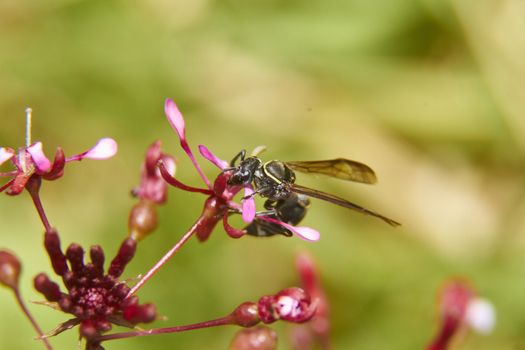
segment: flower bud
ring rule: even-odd
[[[274,295],[270,296],[263,296],[258,303],[259,316],[264,323],[272,323],[279,319],[295,323],[302,323],[311,319],[315,314],[317,307],[318,301],[311,303],[310,297],[304,290],[294,287],[285,289]]]
[[[56,283],[51,281],[47,275],[43,273],[39,273],[34,279],[34,283],[35,289],[41,293],[45,296],[47,300],[53,302],[61,300],[61,293],[59,287]]]
[[[158,224],[158,219],[155,204],[151,202],[147,201],[139,201],[131,210],[129,215],[128,224],[129,229],[130,233],[130,237],[138,241],[144,238],[155,230]]]
[[[252,327],[259,323],[260,319],[258,313],[257,304],[250,302],[245,302],[240,305],[232,312],[231,316],[234,324],[244,327]]]
[[[0,250],[0,283],[7,287],[12,289],[16,291],[18,288],[19,277],[21,270],[21,265],[19,261],[15,255],[6,250]]]
[[[122,274],[124,270],[126,265],[130,262],[134,255],[135,254],[137,242],[133,238],[128,238],[123,241],[121,245],[117,254],[111,263],[108,271],[110,276],[118,277]]]
[[[140,323],[147,323],[151,322],[155,320],[157,316],[156,307],[152,304],[145,304],[141,305],[133,304],[126,307],[123,311],[123,317],[128,321],[133,324]]]
[[[273,350],[277,349],[277,335],[275,331],[268,327],[264,326],[253,327],[255,328],[244,329],[238,332],[233,339],[230,345],[229,350]]]

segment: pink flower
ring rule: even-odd
[[[202,193],[208,196],[196,227],[196,233],[199,240],[205,241],[209,236],[218,222],[222,220],[224,228],[228,235],[234,238],[238,238],[246,234],[246,230],[233,227],[228,223],[228,217],[233,213],[241,214],[244,221],[250,224],[256,217],[256,208],[254,198],[254,191],[251,185],[240,186],[236,185],[229,185],[228,181],[231,176],[231,172],[227,171],[230,166],[228,162],[219,158],[203,145],[198,146],[199,151],[202,156],[220,169],[221,171],[213,183],[206,177],[191,150],[185,136],[185,123],[182,115],[177,106],[170,98],[165,101],[165,113],[170,124],[177,134],[179,138],[181,146],[190,159],[205,184],[207,188],[198,188],[186,185],[174,178],[167,170],[166,165],[160,164],[161,173],[165,180],[173,186],[186,191]],[[319,232],[309,227],[297,227],[281,221],[274,217],[266,216],[257,216],[257,219],[273,223],[281,226],[305,240],[314,241],[319,240]],[[244,196],[240,204],[233,200],[239,191],[244,188]]]
[[[0,192],[6,190],[6,194],[11,195],[18,195],[23,191],[30,178],[34,177],[49,180],[55,180],[59,178],[63,175],[65,164],[72,161],[80,161],[85,158],[92,159],[106,159],[111,157],[117,153],[117,144],[112,138],[104,138],[99,140],[95,146],[84,152],[71,157],[66,158],[62,149],[58,146],[53,163],[45,156],[41,142],[37,142],[25,147],[20,147],[16,153],[12,148],[4,147],[0,148],[0,165],[9,160],[11,161],[15,168],[15,170],[8,172],[0,173],[0,177],[9,177],[11,178],[7,183],[0,187]]]
[[[427,348],[427,350],[447,350],[450,342],[454,335],[460,332],[460,330],[469,328],[484,334],[488,333],[493,329],[495,322],[495,313],[492,304],[486,300],[477,297],[475,292],[469,284],[461,280],[453,280],[445,284],[440,294],[439,303],[439,308],[441,323],[439,330],[433,341]]]
[[[317,310],[315,314],[309,322],[295,327],[292,332],[292,338],[293,348],[305,350],[314,348],[317,343],[321,349],[326,350],[331,349],[330,334],[329,304],[328,299],[322,287],[316,266],[314,261],[310,254],[302,253],[297,256],[296,263],[296,267],[302,282],[302,286],[306,292],[310,295],[312,299],[317,299],[318,303]]]
[[[206,177],[189,146],[185,134],[185,123],[181,113],[176,105],[171,99],[167,99],[165,103],[165,111],[168,121],[179,137],[181,147],[188,156],[205,184],[207,188],[198,188],[186,185],[179,181],[170,174],[165,163],[161,162],[159,167],[162,175],[167,182],[173,186],[186,191],[202,193],[208,196],[195,230],[197,236],[200,241],[205,241],[209,236],[219,221],[222,220],[225,231],[233,238],[238,238],[246,234],[243,230],[232,227],[228,222],[228,217],[233,213],[241,213],[245,220],[252,220],[255,216],[255,205],[253,197],[245,198],[242,204],[236,203],[233,199],[242,188],[241,186],[231,186],[227,184],[230,174],[221,170],[228,168],[228,162],[219,158],[215,155],[204,145],[199,145],[198,148],[201,155],[219,168],[221,172],[217,177],[213,183]],[[245,190],[249,193],[250,187]]]
[[[171,156],[166,154],[161,151],[161,142],[156,140],[147,150],[144,162],[141,169],[141,177],[139,186],[133,189],[132,195],[138,198],[139,202],[133,206],[129,216],[128,223],[131,237],[138,240],[142,239],[153,232],[158,227],[158,218],[156,206],[164,204],[167,199],[167,184],[164,180],[158,167],[158,163],[162,161],[170,174],[174,176],[176,168],[175,159]]]
[[[161,151],[161,141],[155,141],[147,150],[144,162],[141,169],[141,176],[140,185],[133,190],[133,195],[142,200],[152,202],[156,204],[164,204],[167,197],[167,185],[162,176],[160,171],[157,166],[161,160],[170,174],[174,175],[176,170],[175,159],[171,156]]]

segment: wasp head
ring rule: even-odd
[[[238,166],[233,168],[231,176],[228,181],[228,185],[246,185],[252,183],[253,179],[255,173],[260,167],[262,163],[260,159],[256,157],[248,157],[240,162]]]

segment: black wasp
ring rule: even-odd
[[[293,161],[285,162],[274,160],[264,162],[255,155],[246,158],[246,151],[242,150],[231,160],[230,167],[224,171],[233,171],[227,184],[234,185],[242,185],[253,184],[255,188],[255,193],[269,199],[264,207],[269,207],[280,220],[286,219],[299,222],[302,218],[296,221],[296,216],[287,210],[284,211],[286,217],[279,216],[279,208],[286,204],[290,207],[300,207],[296,195],[304,195],[327,201],[346,208],[354,210],[363,214],[376,217],[393,226],[401,225],[396,221],[337,196],[295,184],[295,175],[294,170],[306,173],[322,174],[340,179],[368,184],[378,182],[373,170],[365,164],[343,158],[315,161]],[[240,160],[239,165],[235,164]],[[304,216],[306,208],[302,215]]]

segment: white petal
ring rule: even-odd
[[[494,307],[492,303],[485,299],[478,298],[470,301],[467,308],[465,316],[465,322],[474,330],[479,333],[484,334],[488,334],[492,331],[495,326],[496,320],[496,315]]]

